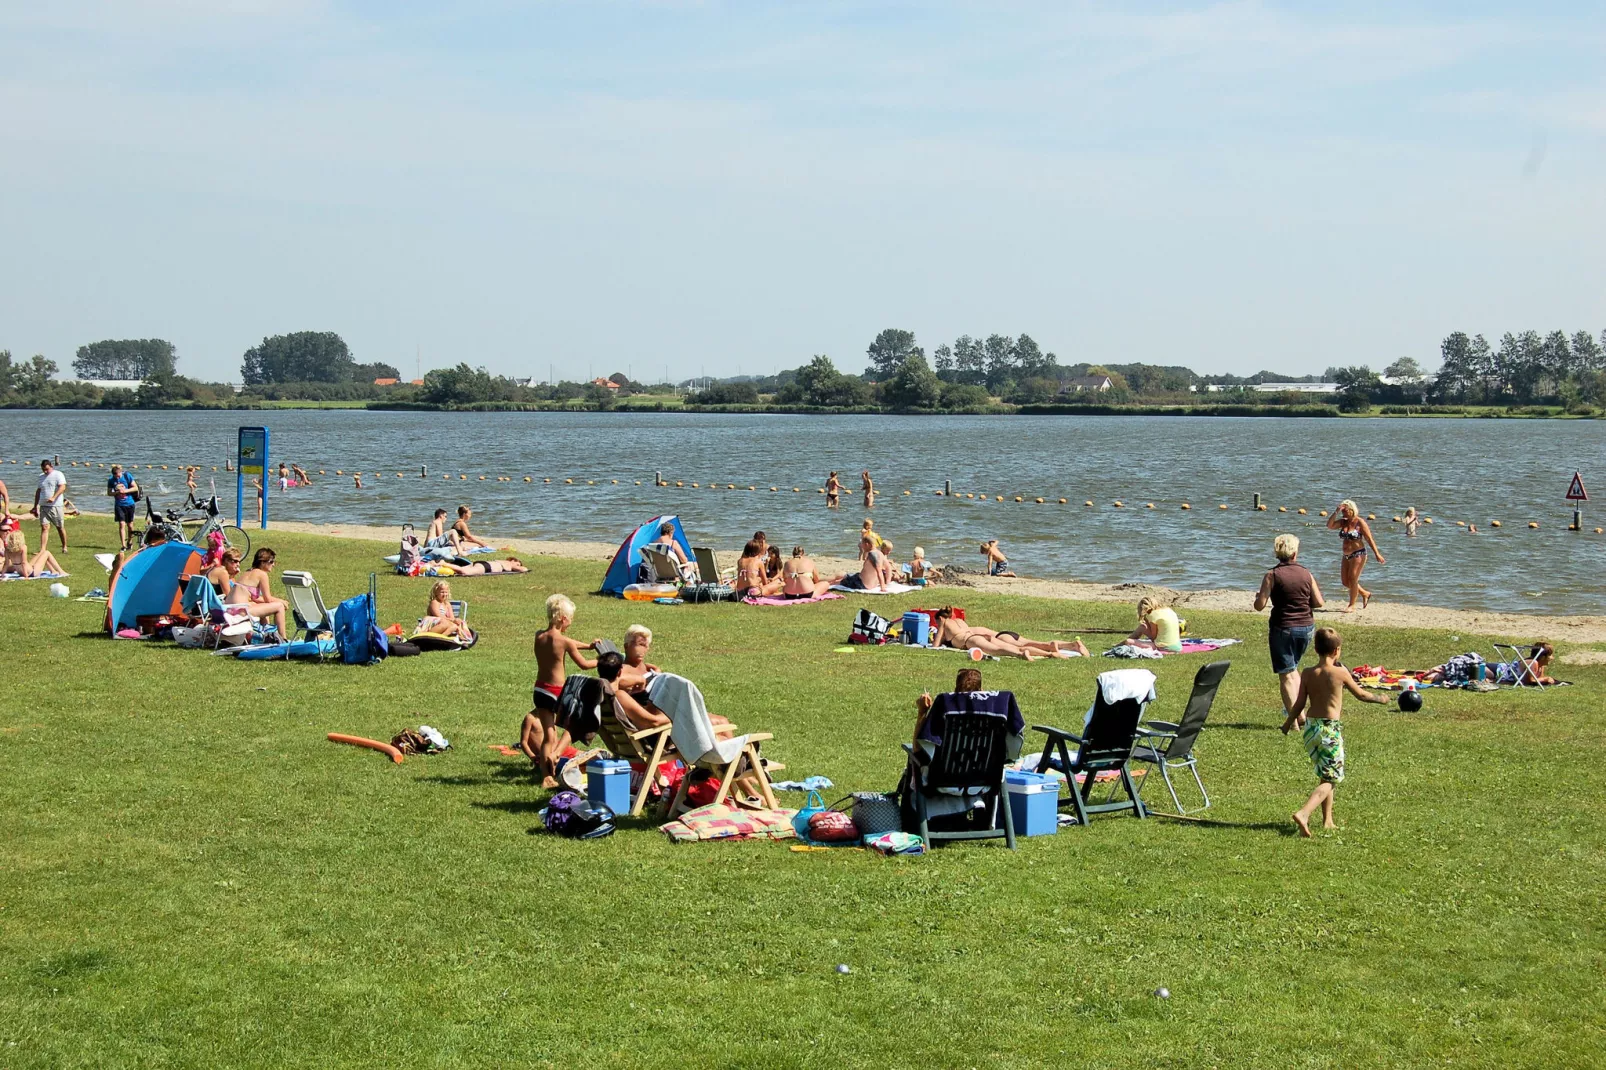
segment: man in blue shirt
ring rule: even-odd
[[[134,519],[136,498],[140,488],[132,475],[123,471],[121,465],[114,464],[111,470],[112,474],[107,483],[107,495],[114,498],[114,517],[118,526],[122,549],[126,551],[129,547],[131,540],[131,526]]]

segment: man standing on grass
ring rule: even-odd
[[[127,550],[131,540],[131,527],[134,520],[135,506],[140,489],[134,477],[129,473],[125,473],[120,464],[113,464],[107,484],[107,495],[114,498],[114,517],[118,527],[121,549]]]
[[[40,540],[41,550],[48,548],[48,529],[53,526],[58,534],[61,552],[65,554],[68,548],[64,525],[64,505],[67,483],[65,476],[55,468],[50,460],[43,460],[40,465],[42,473],[38,483],[31,512],[38,517],[41,525]]]

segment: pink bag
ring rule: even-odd
[[[825,842],[847,842],[859,839],[859,833],[850,816],[840,811],[832,810],[825,810],[811,816],[808,820],[809,839]]]

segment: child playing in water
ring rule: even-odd
[[[1008,561],[998,545],[998,540],[994,539],[980,544],[980,552],[984,558],[988,575],[996,577],[1013,578],[1017,575],[1010,569]]]
[[[363,489],[363,485],[360,471],[353,474],[354,489],[360,490]]]
[[[1309,821],[1318,807],[1323,811],[1323,828],[1333,829],[1333,802],[1336,785],[1343,781],[1345,756],[1341,722],[1343,698],[1346,691],[1364,702],[1387,704],[1387,698],[1363,690],[1355,681],[1349,670],[1340,664],[1341,640],[1335,629],[1321,628],[1314,633],[1314,646],[1319,659],[1317,665],[1301,672],[1299,694],[1281,730],[1286,734],[1294,727],[1302,727],[1302,738],[1319,780],[1307,803],[1291,817],[1303,837],[1311,837]]]
[[[558,701],[566,678],[565,659],[571,659],[579,669],[590,670],[596,668],[596,662],[582,656],[581,651],[596,651],[599,640],[583,645],[566,634],[573,621],[576,606],[563,594],[553,594],[545,603],[549,626],[535,635],[534,646],[538,672],[533,693],[533,709],[524,719],[521,727],[519,748],[543,774],[543,788],[556,788],[557,758],[567,740],[567,733],[557,728]]]
[[[1407,508],[1402,518],[1406,533],[1408,537],[1415,537],[1420,526],[1420,520],[1414,507],[1412,506]]]

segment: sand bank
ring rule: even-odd
[[[1319,621],[1442,631],[1450,635],[1470,634],[1575,643],[1606,643],[1606,616],[1562,616],[1485,612],[1386,602],[1374,599],[1368,607],[1351,614],[1333,610],[1319,612]],[[1179,606],[1205,610],[1253,613],[1253,591],[1222,589],[1187,591],[1136,584],[1114,585],[1025,578],[1003,579],[969,573],[957,576],[952,587],[946,584],[933,588],[934,600],[942,598],[936,592],[953,590],[956,602],[965,589],[1040,598],[1134,604],[1145,594],[1160,594]],[[618,546],[600,542],[498,539],[496,544],[522,556],[546,556],[585,561],[608,562]],[[377,541],[395,546],[397,529],[350,524],[321,524],[273,521],[269,529]],[[820,556],[814,558],[822,572],[842,572],[859,567],[855,560]],[[717,554],[721,567],[733,566],[737,556],[733,551]]]

